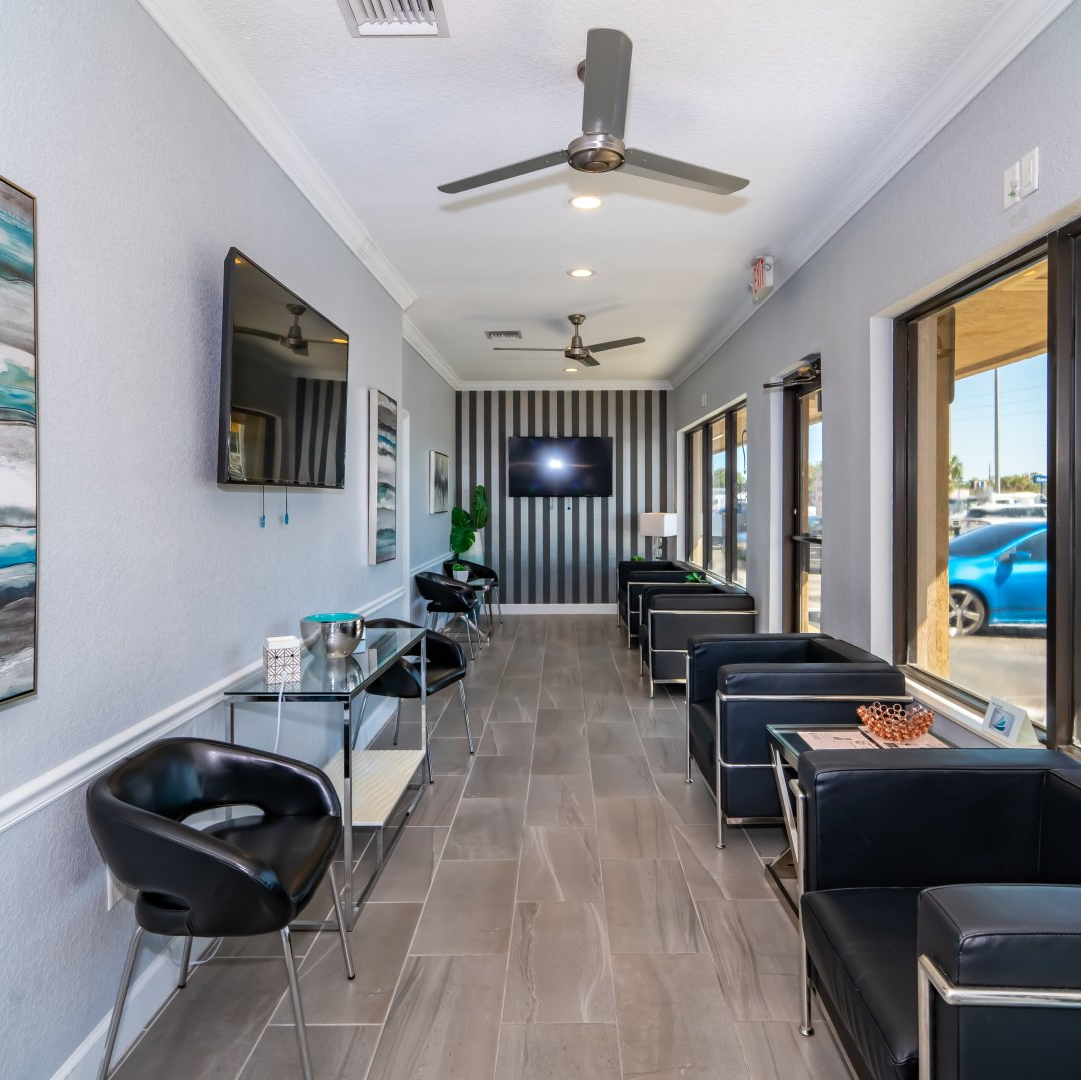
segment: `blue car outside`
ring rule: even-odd
[[[991,524],[956,537],[949,544],[949,615],[951,636],[973,634],[990,625],[1047,625],[1047,522]]]

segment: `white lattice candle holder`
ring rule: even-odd
[[[299,681],[301,661],[301,641],[295,636],[267,637],[263,647],[263,663],[265,680],[269,684],[279,684]]]

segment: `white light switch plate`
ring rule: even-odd
[[[1022,157],[1020,163],[1020,198],[1026,198],[1039,188],[1039,153],[1038,148],[1034,148]]]
[[[1003,178],[1003,209],[1009,209],[1020,201],[1020,162],[1015,162],[1004,171]]]

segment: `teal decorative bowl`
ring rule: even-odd
[[[363,635],[364,623],[363,617],[350,613],[325,613],[306,616],[300,621],[300,636],[306,648],[313,656],[330,660],[348,657],[355,651]]]

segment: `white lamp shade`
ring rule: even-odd
[[[654,512],[639,514],[639,531],[643,536],[652,537],[669,537],[677,535],[677,517],[676,513]]]

